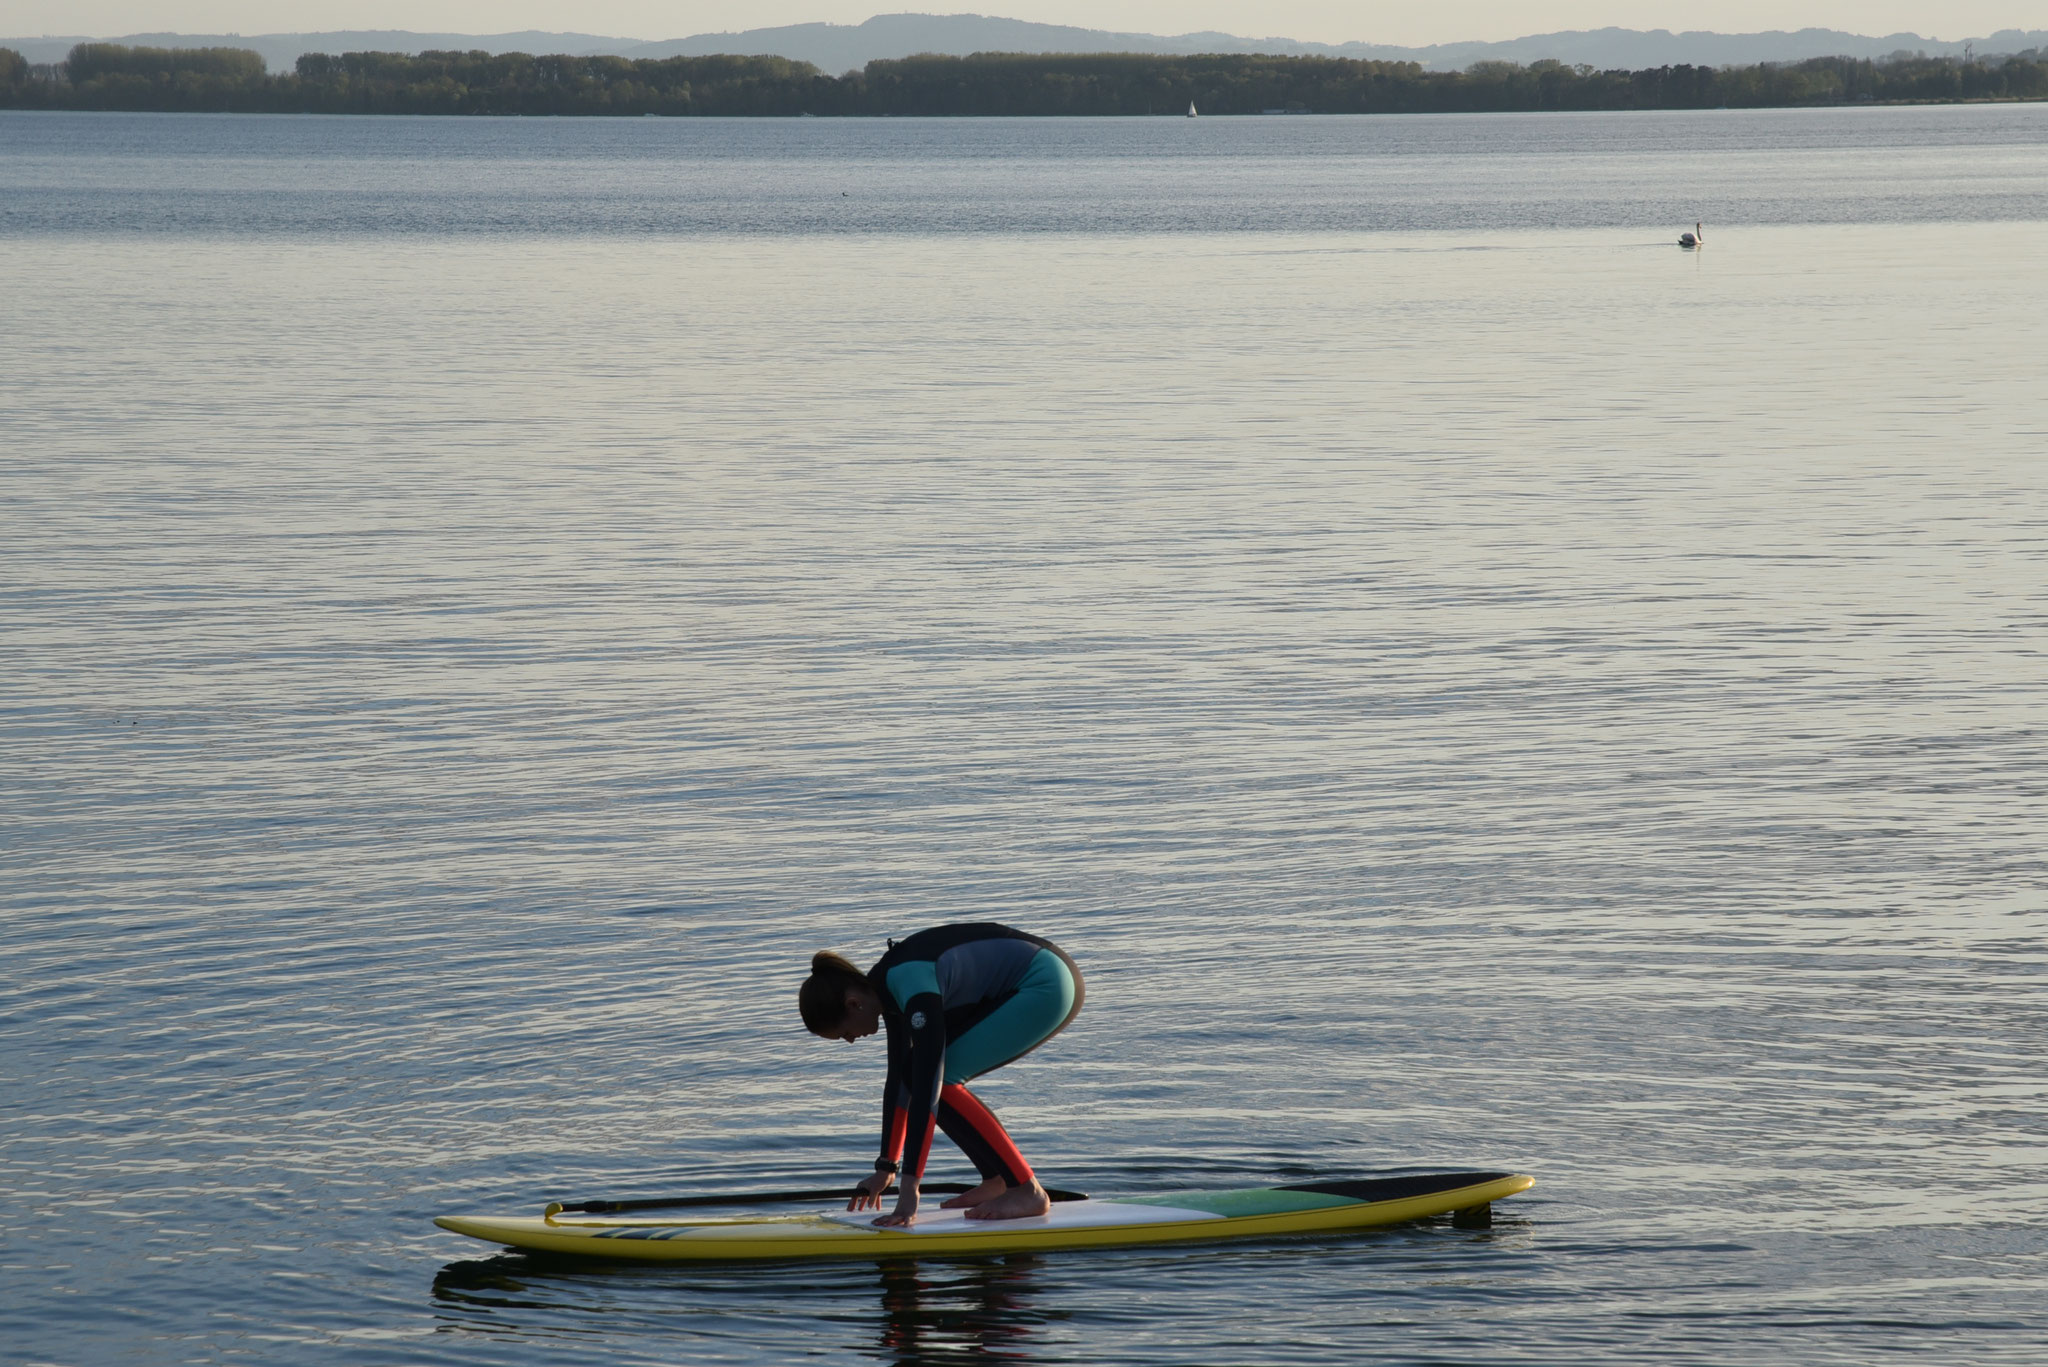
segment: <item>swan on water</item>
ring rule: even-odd
[[[1696,221],[1694,232],[1682,233],[1678,240],[1678,245],[1685,249],[1691,249],[1703,244],[1703,234],[1702,225]]]

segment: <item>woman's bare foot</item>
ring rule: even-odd
[[[1002,1195],[966,1211],[966,1218],[977,1220],[995,1220],[1023,1218],[1044,1215],[1049,1212],[1051,1201],[1035,1177],[1028,1185],[1007,1189]]]
[[[994,1200],[1008,1190],[1008,1183],[1002,1177],[995,1177],[984,1181],[970,1191],[951,1197],[942,1203],[941,1209],[971,1208]]]

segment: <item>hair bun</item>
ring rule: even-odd
[[[821,950],[814,954],[811,963],[811,970],[814,975],[830,978],[848,978],[865,981],[865,975],[859,967],[839,953],[829,950]]]
[[[835,951],[821,950],[813,955],[810,974],[799,991],[800,1010],[807,1027],[815,1034],[832,1035],[846,1012],[847,994],[851,989],[867,986],[868,980],[858,967]]]

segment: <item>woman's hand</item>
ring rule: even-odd
[[[886,1227],[896,1227],[907,1226],[913,1223],[919,1205],[919,1194],[916,1186],[905,1186],[899,1194],[895,1210],[891,1213],[880,1217],[872,1222],[875,1226]]]
[[[871,1174],[856,1185],[856,1192],[846,1209],[853,1211],[880,1208],[881,1196],[895,1181],[894,1174],[879,1171]]]

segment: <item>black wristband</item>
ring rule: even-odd
[[[881,1158],[876,1158],[874,1168],[877,1173],[896,1174],[900,1172],[900,1163],[896,1160]]]

